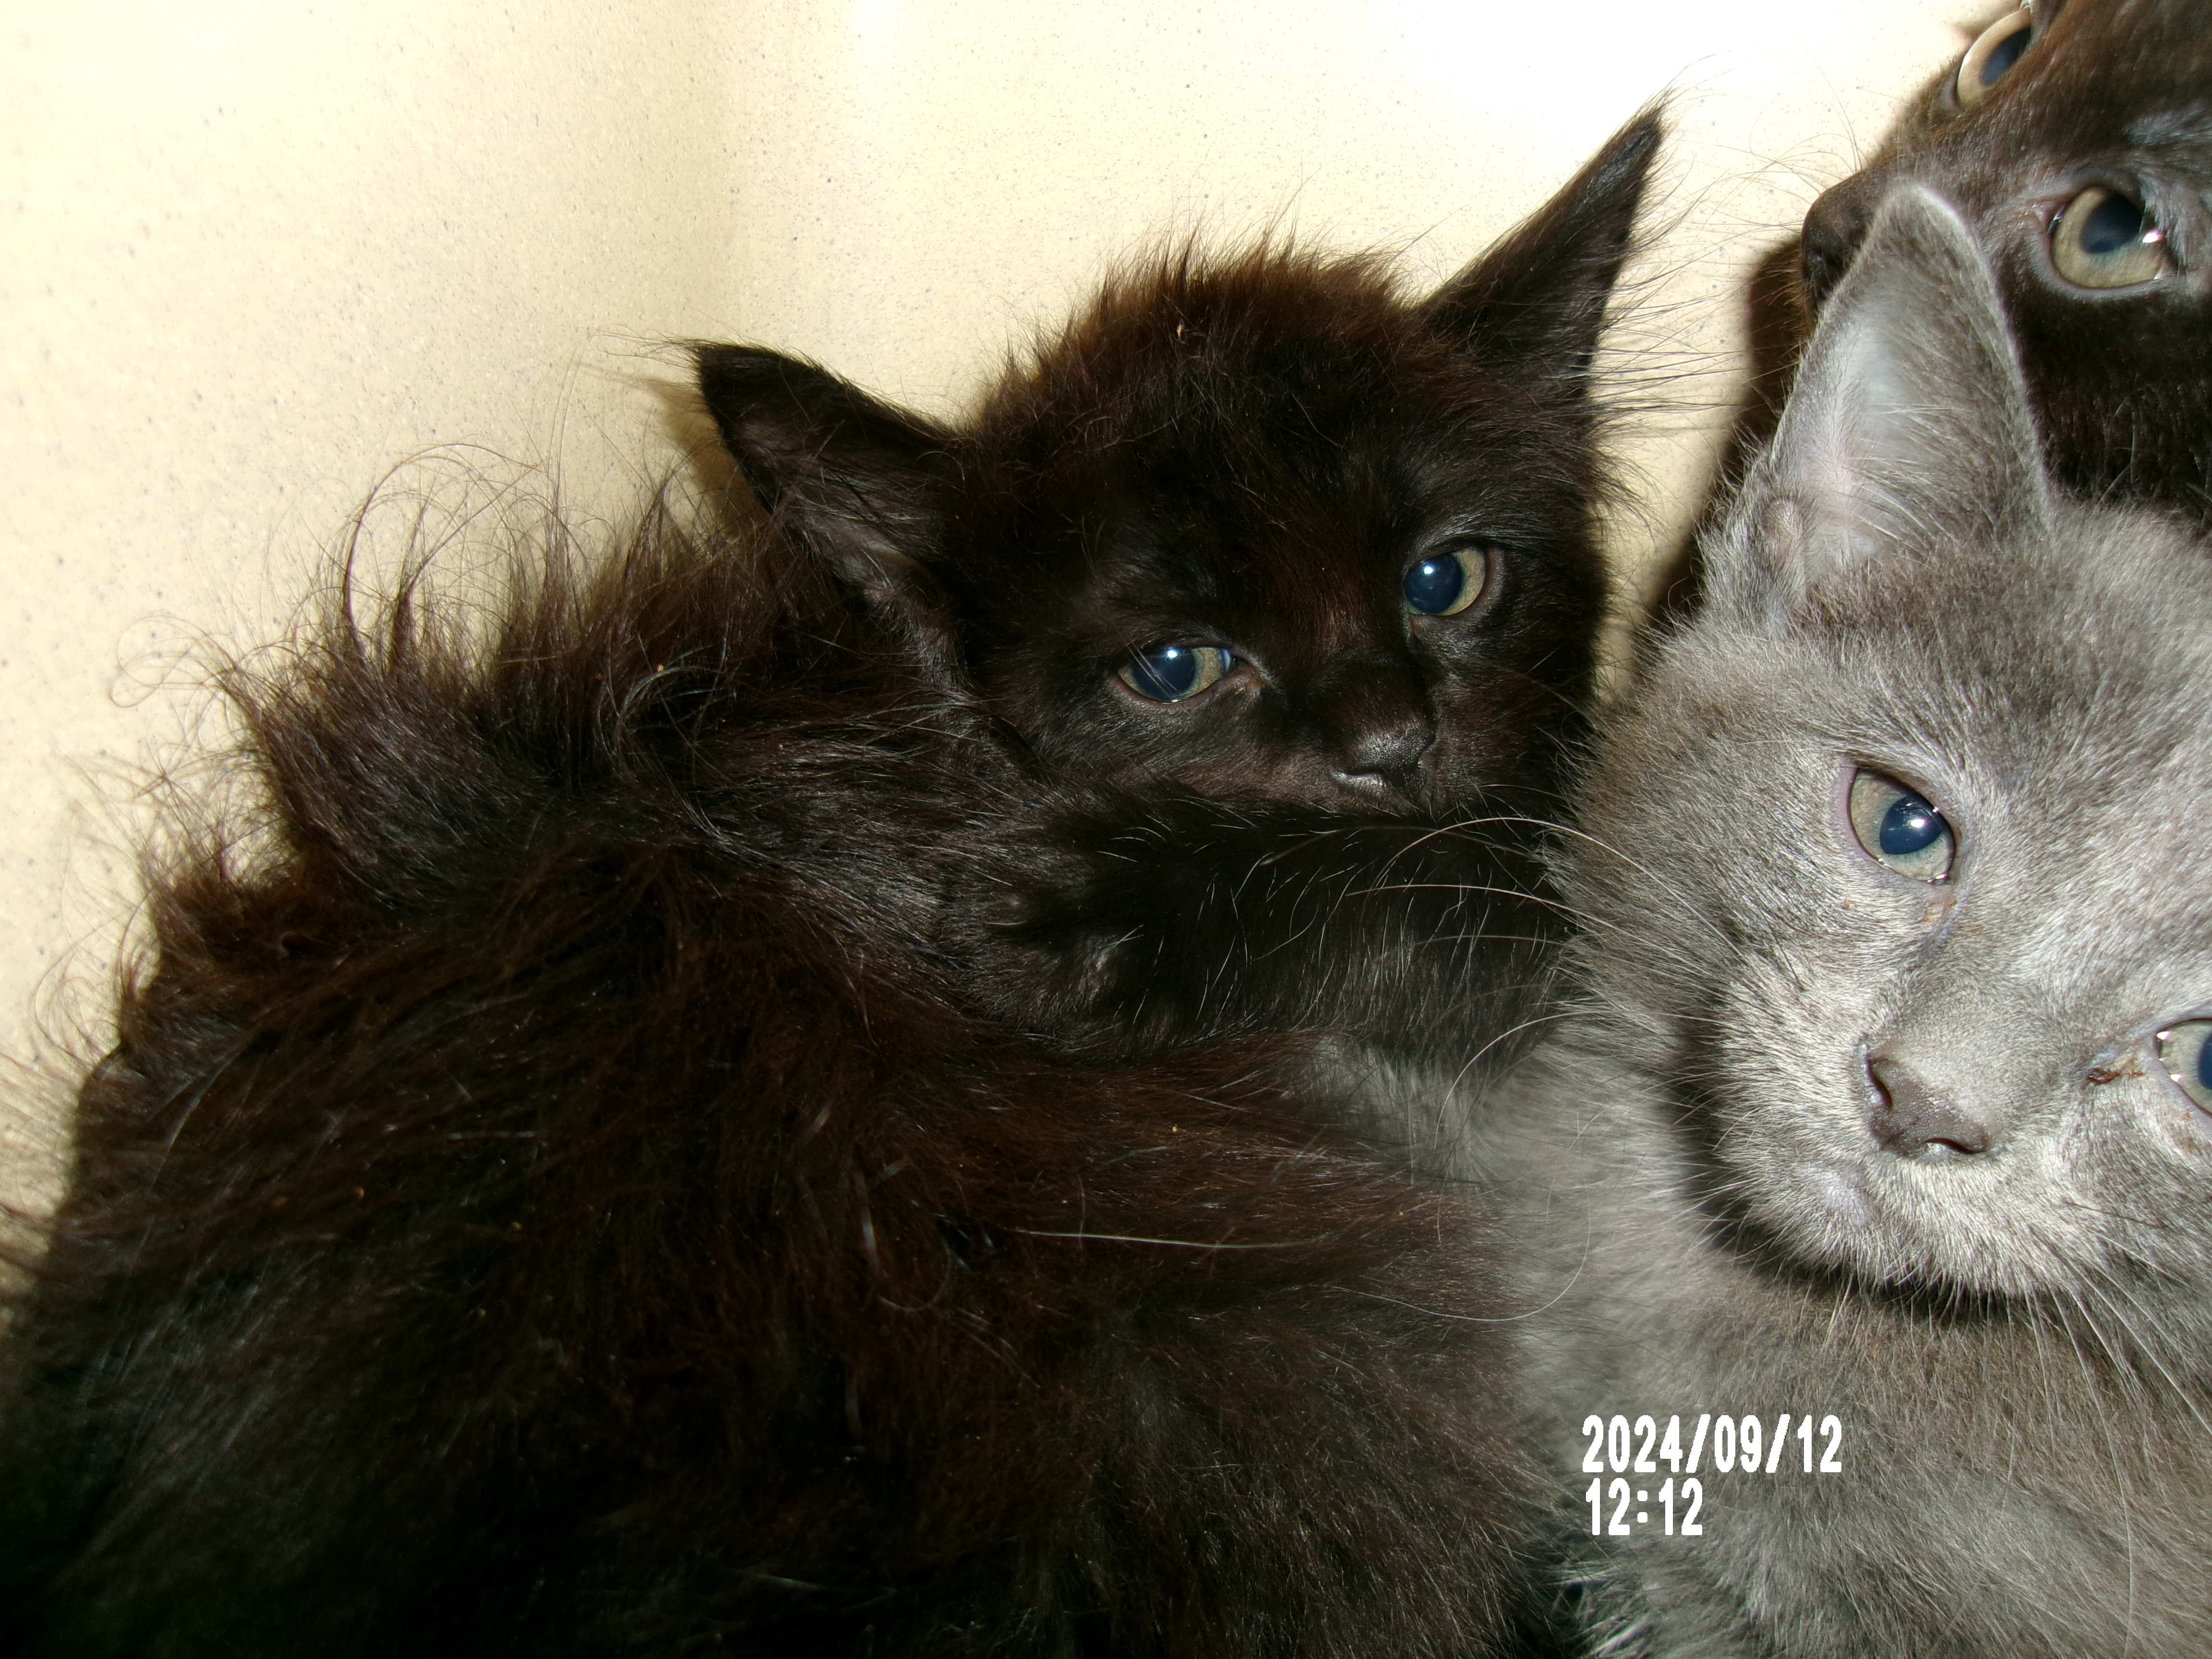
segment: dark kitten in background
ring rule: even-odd
[[[794,535],[860,547],[845,574],[873,605],[938,645],[1066,805],[1024,862],[1025,887],[989,956],[994,990],[1009,1017],[1115,1051],[1246,1028],[1316,1027],[1466,1058],[1519,1025],[1540,1000],[1559,927],[1543,894],[1532,820],[1555,817],[1564,759],[1579,738],[1607,587],[1592,520],[1605,489],[1589,370],[1659,133],[1652,115],[1632,124],[1532,221],[1423,302],[1406,303],[1378,259],[1316,260],[1265,249],[1225,262],[1178,257],[1126,278],[956,428],[888,407],[816,368],[761,350],[709,346],[698,354],[704,395],[746,477]]]
[[[960,431],[930,430],[787,358],[702,351],[707,394],[785,539],[689,535],[663,514],[603,556],[546,531],[513,547],[511,592],[488,616],[416,580],[380,623],[332,605],[287,652],[227,677],[263,819],[192,826],[150,871],[153,958],[123,994],[117,1044],[82,1090],[76,1177],[4,1350],[12,1395],[0,1425],[0,1651],[13,1659],[647,1654],[1465,1656],[1536,1640],[1522,1593],[1521,1462],[1498,1428],[1498,1323],[1480,1224],[1354,1133],[1365,1108],[1304,1083],[1297,1041],[1266,1034],[1114,1061],[1021,1036],[1006,1011],[1096,1017],[1038,992],[986,921],[1041,852],[1162,881],[1168,858],[1303,857],[1319,823],[1349,833],[1299,884],[1342,913],[1353,966],[1279,967],[1241,1004],[1176,1004],[1179,1025],[1315,1023],[1339,975],[1363,991],[1346,1024],[1390,1027],[1382,951],[1409,908],[1363,920],[1367,831],[1395,858],[1495,785],[1546,789],[1586,679],[1600,586],[1587,542],[1592,421],[1583,377],[1656,132],[1642,121],[1505,247],[1419,305],[1397,301],[1374,268],[1267,254],[1121,287]],[[1245,945],[1204,910],[1144,918],[1235,972]],[[1506,856],[1480,843],[1426,866],[1455,883]],[[1436,981],[1474,980],[1488,949],[1457,943]]]
[[[2212,15],[2202,0],[2039,0],[1993,22],[1892,137],[1876,163],[1823,195],[1807,218],[1802,240],[1806,282],[1817,298],[1840,280],[1882,196],[1906,180],[1931,187],[1958,208],[1989,251],[2026,370],[2048,459],[2059,481],[2077,492],[2157,501],[2212,519]]]
[[[2212,793],[2212,559],[2165,513],[2073,502],[2048,481],[1993,277],[1965,223],[1926,191],[1893,191],[1823,316],[1779,431],[1709,552],[1709,599],[1609,714],[1562,858],[1561,890],[1589,929],[1577,957],[1594,1006],[1520,1071],[1475,1131],[1483,1166],[1506,1172],[1532,1266],[1521,1293],[1548,1311],[1517,1323],[1534,1443],[1547,1449],[1565,1522],[1591,1554],[1589,1589],[1606,1654],[1908,1659],[2184,1659],[2212,1644],[2212,852],[2201,827]]]

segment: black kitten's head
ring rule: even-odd
[[[2028,376],[2051,464],[2070,488],[2175,502],[2203,515],[2212,507],[2212,13],[2201,0],[2040,0],[1997,18],[1941,80],[1878,162],[1823,195],[1807,218],[1803,240],[1807,283],[1821,298],[1840,279],[1883,196],[1902,180],[1923,182],[1959,207],[1990,255]]]
[[[967,424],[946,429],[878,402],[816,368],[756,349],[702,347],[701,386],[733,456],[763,501],[874,603],[901,612],[1051,771],[1115,787],[1383,813],[1443,812],[1484,785],[1549,785],[1559,738],[1579,717],[1606,592],[1590,512],[1601,487],[1588,368],[1659,132],[1650,116],[1634,123],[1528,225],[1425,301],[1403,300],[1375,258],[1328,260],[1267,247],[1228,259],[1182,252],[1115,282],[1059,337],[1008,375]]]

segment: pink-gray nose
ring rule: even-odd
[[[1907,1064],[1880,1050],[1869,1053],[1866,1063],[1873,1097],[1869,1121],[1869,1129],[1881,1146],[1899,1157],[1912,1158],[1972,1155],[1987,1152],[1994,1142],[1989,1127],[1967,1113]]]

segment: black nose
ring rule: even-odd
[[[1435,727],[1418,674],[1410,666],[1384,654],[1363,653],[1336,664],[1313,696],[1310,709],[1321,730],[1330,763],[1340,781],[1358,791],[1381,787],[1409,793],[1417,780],[1420,763],[1435,740]]]
[[[1865,235],[1881,189],[1880,183],[1869,186],[1874,174],[1863,173],[1827,191],[1816,200],[1806,218],[1801,235],[1802,276],[1814,307],[1822,304],[1844,276]]]
[[[1390,718],[1364,726],[1339,744],[1337,769],[1340,777],[1358,787],[1362,778],[1376,778],[1401,792],[1409,791],[1418,775],[1420,762],[1433,742],[1433,726],[1425,715],[1418,709],[1405,709]]]
[[[1887,1054],[1875,1050],[1868,1055],[1866,1064],[1874,1098],[1869,1115],[1869,1127],[1876,1140],[1889,1152],[1904,1158],[1983,1154],[1994,1142],[1988,1127],[1968,1115],[1907,1064]]]

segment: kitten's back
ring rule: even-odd
[[[659,515],[626,548],[574,549],[556,528],[514,545],[508,593],[474,625],[429,581],[374,623],[336,603],[232,692],[267,816],[250,847],[216,830],[153,871],[154,957],[122,996],[118,1043],[82,1090],[77,1176],[9,1339],[10,1402],[0,1443],[0,1650],[12,1657],[629,1654],[731,1642],[774,1651],[939,1654],[1460,1654],[1498,1644],[1522,1594],[1515,1456],[1483,1401],[1493,1337],[1475,1221],[1345,1134],[1328,1100],[1273,1081],[1286,1053],[1255,1042],[1122,1067],[1079,1064],[981,1020],[935,942],[943,898],[995,878],[993,823],[1022,799],[981,714],[816,576],[746,537],[696,536]]]

